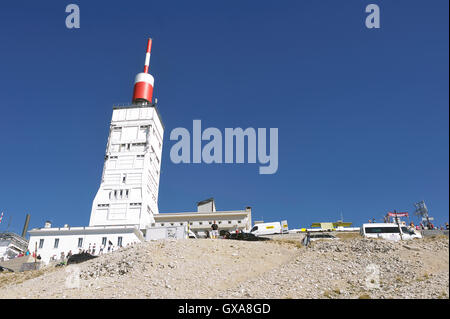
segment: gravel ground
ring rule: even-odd
[[[358,238],[343,239],[338,241],[318,241],[306,248],[299,244],[301,236],[274,237],[268,242],[249,242],[229,240],[214,240],[206,239],[148,242],[128,247],[83,263],[43,272],[38,277],[19,282],[7,281],[0,289],[0,298],[248,298],[449,298],[449,242],[447,237],[400,242],[391,242]]]

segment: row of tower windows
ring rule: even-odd
[[[160,140],[157,134],[156,135],[156,130],[153,128],[152,132],[153,134],[157,139],[159,144],[159,148],[161,149],[162,145]],[[138,127],[140,128],[138,129],[143,130],[150,129],[151,127],[151,125],[142,125]],[[122,127],[113,127],[113,130],[116,131],[122,131]]]
[[[58,239],[60,238],[55,238],[53,248],[58,248],[60,240]],[[83,238],[78,238],[78,248],[82,248],[83,246]],[[102,237],[102,246],[106,247],[107,241],[107,237]],[[40,239],[39,242],[39,249],[42,249],[44,245],[44,239]],[[117,246],[121,246],[122,244],[122,237],[120,236],[118,237]]]
[[[112,190],[109,194],[109,199],[128,199],[130,191],[129,189],[122,189],[120,190]]]
[[[140,206],[143,204],[141,203],[135,202],[137,203],[131,203],[128,205],[133,206]],[[111,205],[109,204],[99,204],[96,206],[101,207],[108,207]]]
[[[108,156],[110,157],[106,157],[109,158],[111,160],[117,160],[118,158],[118,156]],[[136,158],[143,158],[146,156],[142,154],[139,155],[136,155]],[[156,163],[157,161],[158,165],[160,164],[160,160],[159,160],[158,156],[155,155]],[[151,163],[152,159],[150,156],[150,161]],[[152,146],[152,150],[153,152],[153,148]]]
[[[186,225],[188,223],[182,222],[179,223],[179,227],[180,226]],[[203,225],[203,223],[204,222],[200,221],[196,223],[199,225]],[[160,223],[158,224],[162,227],[165,226],[165,223]],[[194,222],[189,222],[189,225],[192,226],[194,225]],[[168,224],[172,225],[170,226],[175,226],[176,223],[172,223],[174,222]],[[243,222],[240,220],[238,220],[237,223],[240,224]],[[208,224],[211,225],[212,225],[212,221],[209,221]],[[222,224],[222,221],[219,221],[216,223],[221,224]],[[156,223],[152,223],[153,228],[155,225],[156,227]],[[232,224],[232,221],[228,221],[228,224]]]

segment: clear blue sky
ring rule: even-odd
[[[359,225],[372,217],[379,219],[389,210],[414,211],[413,202],[425,200],[438,225],[447,222],[449,214],[449,41],[448,0],[416,1],[307,0],[299,1],[39,1],[1,2],[0,11],[0,209],[6,212],[0,230],[4,230],[12,215],[10,230],[21,233],[26,212],[31,213],[30,227],[41,227],[48,218],[55,225],[88,225],[92,201],[99,186],[113,104],[129,102],[132,94],[134,75],[142,70],[147,36],[153,38],[150,72],[155,76],[155,94],[165,127],[159,203],[160,212],[194,211],[196,202],[214,196],[219,211],[253,206],[253,218],[268,221],[287,219],[290,227],[310,226],[311,222],[337,220],[343,211],[344,219]],[[279,128],[279,169],[275,175],[258,175],[258,164],[173,164],[170,160],[170,131],[176,127],[192,128],[192,119],[201,119],[204,127]],[[365,5],[377,3],[381,9],[381,30],[365,28]],[[81,29],[65,28],[65,6],[70,3],[79,4],[81,12]]]

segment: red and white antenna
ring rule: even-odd
[[[152,40],[150,37],[148,40],[144,69],[143,72],[136,75],[135,80],[133,97],[132,101],[134,104],[143,103],[152,103],[152,98],[154,83],[154,79],[152,75],[148,73],[150,60]]]

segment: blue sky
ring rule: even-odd
[[[291,228],[309,226],[312,222],[337,220],[342,212],[345,219],[358,225],[373,217],[378,219],[392,209],[413,212],[413,202],[425,200],[438,225],[448,221],[449,207],[449,85],[448,0],[418,1],[323,1],[304,1],[87,1],[5,2],[0,5],[0,209],[6,212],[0,231],[5,229],[11,216],[10,230],[21,232],[26,213],[31,213],[30,227],[41,227],[48,218],[55,225],[88,225],[92,201],[99,186],[113,104],[130,102],[132,94],[134,75],[142,71],[147,37],[153,38],[150,72],[155,76],[155,94],[165,127],[159,202],[160,212],[194,211],[196,201],[214,196],[218,210],[253,208],[253,218],[268,221],[287,219]],[[258,164],[172,164],[169,154],[174,141],[169,140],[171,130],[177,127],[192,129],[193,119],[201,119],[203,127],[216,127],[223,131],[227,127],[279,128],[279,169],[275,175],[258,175]],[[365,6],[371,3],[379,4],[381,11],[381,29],[365,28]],[[70,3],[78,4],[81,11],[81,29],[65,28],[65,7]]]

